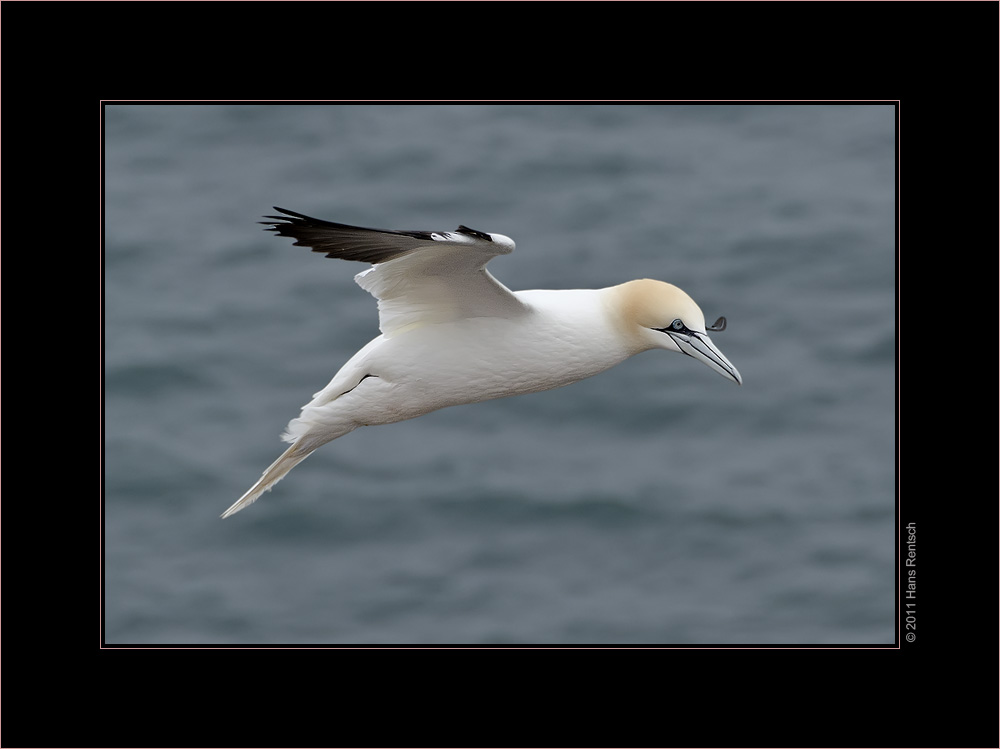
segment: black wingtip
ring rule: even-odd
[[[273,206],[274,210],[286,215],[281,216],[269,215],[265,215],[264,218],[274,219],[284,221],[290,221],[289,217],[314,221],[318,220],[305,215],[281,208],[277,206]],[[263,224],[267,222],[259,222]]]
[[[309,216],[276,206],[272,206],[274,210],[287,215],[287,216],[291,216],[305,219],[316,220]],[[279,217],[272,217],[275,218],[281,218]]]
[[[335,224],[303,214],[286,209],[277,206],[273,206],[274,210],[286,215],[266,215],[262,217],[271,220],[258,222],[266,226],[265,231],[281,232],[283,228],[294,226],[336,226]]]

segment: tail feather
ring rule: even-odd
[[[301,439],[290,447],[266,470],[258,481],[237,501],[222,514],[220,518],[226,518],[238,512],[253,503],[264,493],[269,490],[300,462],[313,452],[321,443],[304,444],[306,440]]]

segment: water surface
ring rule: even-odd
[[[894,442],[895,401],[894,110],[883,105],[198,105],[111,105],[106,108],[105,404],[105,624],[108,643],[887,644],[894,639]],[[512,236],[519,248],[489,267],[510,288],[602,287],[642,276],[672,281],[692,294],[710,319],[725,314],[730,328],[712,337],[744,376],[740,388],[687,357],[649,351],[602,375],[560,390],[440,411],[414,421],[357,431],[320,449],[254,506],[223,522],[218,517],[283,449],[277,435],[354,351],[378,333],[374,300],[352,282],[364,265],[326,259],[263,231],[256,221],[274,205],[345,223],[401,229],[451,229],[460,224]]]

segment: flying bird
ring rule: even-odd
[[[228,517],[250,505],[318,447],[363,426],[394,423],[447,407],[557,388],[598,374],[641,352],[656,348],[686,354],[740,385],[741,375],[706,334],[726,329],[724,316],[707,329],[701,308],[683,291],[672,284],[646,278],[600,289],[510,291],[485,268],[491,258],[512,252],[516,245],[509,237],[460,226],[453,231],[398,231],[371,229],[329,222],[277,207],[282,216],[265,216],[267,229],[330,257],[372,264],[354,280],[378,300],[380,335],[359,350],[289,423],[281,439],[292,444],[221,517]]]

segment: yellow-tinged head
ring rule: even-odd
[[[633,343],[637,351],[659,348],[686,354],[700,361],[738,384],[743,384],[740,374],[708,337],[703,312],[690,296],[674,285],[650,279],[641,279],[622,284],[608,290],[614,313],[622,326],[625,334]],[[714,331],[725,330],[725,318],[720,318],[710,329]]]

